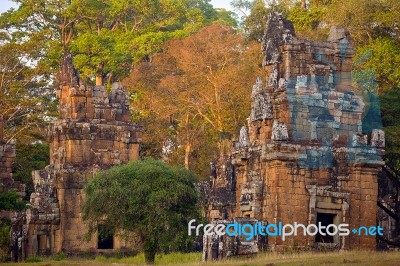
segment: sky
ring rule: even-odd
[[[233,0],[211,0],[211,2],[210,2],[213,6],[217,8],[221,8],[232,9],[230,6],[230,2]],[[16,7],[15,3],[10,1],[11,0],[0,0],[0,13],[1,13],[7,10],[12,7]]]

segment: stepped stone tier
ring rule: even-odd
[[[314,42],[300,39],[296,37],[292,23],[286,20],[278,13],[271,13],[268,19],[262,46],[264,57],[265,78],[258,78],[251,92],[252,103],[247,125],[243,126],[231,153],[225,155],[213,166],[212,183],[208,198],[207,218],[214,223],[228,223],[236,221],[253,224],[260,222],[264,225],[274,223],[291,224],[300,223],[306,226],[310,224],[349,224],[349,229],[376,226],[378,184],[377,175],[383,164],[384,132],[378,128],[363,133],[363,123],[370,123],[365,117],[368,110],[362,98],[352,84],[351,72],[353,52],[348,31],[333,27],[326,42]],[[211,236],[204,239],[204,259],[213,259],[234,255],[257,253],[261,249],[281,250],[289,248],[358,249],[375,249],[376,238],[372,236],[360,236],[353,234],[346,236],[324,236],[320,234],[313,236],[304,236],[300,228],[300,235],[287,237],[283,242],[282,237],[257,237],[248,242],[244,237]]]
[[[48,127],[48,134],[50,141],[50,164],[45,169],[33,172],[32,176],[35,190],[31,195],[30,200],[31,208],[27,211],[25,224],[20,228],[24,236],[23,257],[29,256],[62,252],[76,254],[80,253],[97,252],[99,248],[117,251],[132,246],[129,242],[115,236],[104,243],[95,236],[88,243],[84,238],[87,228],[82,219],[82,204],[85,197],[83,189],[86,182],[101,170],[133,160],[137,160],[139,156],[139,144],[141,140],[142,129],[131,122],[129,107],[129,101],[125,92],[118,83],[112,84],[111,96],[103,86],[87,86],[82,84],[72,64],[71,54],[66,53],[63,58],[60,72],[57,78],[59,86],[57,91],[59,118]]]

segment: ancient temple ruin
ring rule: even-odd
[[[0,193],[4,191],[15,190],[21,195],[21,197],[25,196],[25,185],[15,181],[12,174],[16,156],[16,151],[15,140],[11,140],[7,142],[4,139],[4,125],[3,118],[4,117],[0,116]],[[7,211],[2,211],[4,212],[0,212],[0,217],[5,217],[9,219],[16,219],[16,213]]]
[[[3,118],[4,117],[0,116],[0,191],[4,190],[6,191],[10,189],[15,188],[15,184],[12,173],[14,161],[16,156],[15,149],[15,143],[8,143],[4,141],[4,135],[3,131],[4,127]]]
[[[12,139],[7,142],[4,139],[4,127],[3,118],[0,114],[0,193],[6,192],[11,190],[15,190],[21,197],[21,201],[25,194],[25,185],[18,182],[13,179],[13,169],[16,157],[16,151],[15,140]],[[11,221],[13,224],[17,224],[24,216],[24,212],[19,212],[7,210],[8,211],[4,210],[0,212],[0,218],[4,218]],[[21,241],[21,234],[15,233],[11,235],[11,240],[13,243],[12,249],[17,251],[19,241]]]
[[[322,225],[347,223],[351,229],[363,226],[376,226],[378,185],[377,180],[378,172],[383,165],[384,132],[379,128],[363,133],[363,119],[366,113],[364,101],[352,83],[351,75],[353,51],[348,31],[333,27],[326,42],[314,42],[297,38],[292,24],[277,13],[271,13],[268,19],[262,46],[264,58],[265,77],[257,79],[251,93],[252,103],[247,125],[243,126],[231,153],[219,160],[214,168],[207,212],[208,219],[215,223],[230,223],[237,220],[241,223],[287,224],[300,223],[305,225],[322,223]],[[318,234],[314,236],[290,236],[284,241],[279,237],[256,238],[250,241],[240,237],[216,236],[206,237],[204,241],[204,259],[214,259],[232,255],[257,253],[260,249],[281,250],[290,248],[303,249],[315,248],[320,249],[375,249],[376,237],[352,234],[348,236],[325,236]]]
[[[87,86],[82,83],[72,64],[71,54],[66,53],[63,58],[60,72],[57,78],[59,86],[57,92],[59,115],[58,119],[49,125],[48,132],[50,143],[50,164],[45,169],[33,172],[34,191],[30,197],[31,208],[27,210],[26,221],[18,229],[23,236],[22,256],[27,257],[35,255],[47,255],[60,252],[76,254],[96,252],[100,249],[115,250],[120,250],[131,245],[127,241],[116,237],[105,239],[94,237],[89,241],[85,241],[85,235],[87,228],[81,217],[81,209],[84,198],[83,188],[87,180],[100,171],[115,165],[138,159],[142,131],[140,127],[132,123],[129,108],[129,101],[125,92],[118,83],[113,84],[110,95],[104,86]]]

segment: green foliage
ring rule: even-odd
[[[191,244],[191,240],[187,235],[187,222],[198,217],[197,201],[198,195],[194,186],[196,179],[190,172],[182,168],[173,168],[153,159],[147,159],[132,162],[126,165],[117,166],[100,173],[94,178],[90,180],[84,188],[87,195],[83,208],[83,218],[89,222],[89,236],[96,231],[99,223],[107,225],[108,232],[100,232],[104,235],[120,232],[134,232],[142,239],[146,262],[152,262],[157,251],[187,250]]]
[[[400,173],[400,121],[399,117],[400,109],[400,87],[395,87],[391,89],[384,92],[380,95],[382,118],[385,133],[386,143],[385,159],[387,164],[398,173]]]
[[[3,116],[5,124],[5,135],[6,139],[16,138],[20,142],[32,141],[44,126],[46,117],[51,116],[55,108],[51,96],[52,90],[48,87],[52,85],[49,81],[49,73],[42,64],[29,61],[30,56],[36,57],[41,48],[40,43],[30,42],[20,43],[18,38],[3,31],[0,35],[0,115]]]
[[[74,0],[70,1],[56,0],[44,0],[40,1],[18,0],[19,8],[0,15],[0,27],[9,32],[14,43],[22,43],[34,48],[38,44],[39,50],[34,49],[26,57],[36,61],[40,65],[44,67],[43,71],[53,73],[57,71],[59,59],[64,49],[70,49],[75,56],[74,61],[78,70],[87,82],[93,82],[95,77],[100,77],[109,83],[115,80],[119,80],[128,75],[130,69],[133,64],[147,58],[159,49],[161,44],[167,39],[183,37],[196,31],[206,24],[218,19],[218,15],[209,3],[209,0],[159,0],[149,1],[129,0],[125,1],[115,0],[102,1],[98,0]]]
[[[382,110],[382,115],[383,125],[386,126],[395,126],[400,125],[400,121],[399,117],[400,111],[400,87],[395,87],[391,89],[384,92],[380,95],[381,106]]]
[[[25,263],[35,263],[42,262],[43,260],[43,259],[37,256],[33,256],[28,258],[25,260]]]
[[[271,10],[267,8],[263,0],[255,0],[251,5],[250,14],[248,15],[244,21],[243,26],[245,32],[248,40],[254,40],[260,42],[262,41],[262,38],[264,34],[266,20],[268,14]]]
[[[56,254],[51,257],[52,260],[56,261],[60,261],[65,260],[67,259],[67,255],[63,252],[60,252]]]
[[[400,1],[396,0],[348,0],[344,1],[340,0],[333,0],[331,4],[327,4],[325,20],[328,25],[336,25],[347,28],[351,33],[353,41],[357,43],[364,43],[378,37],[387,36],[398,37],[399,32],[396,28],[400,21],[398,14],[400,10]]]
[[[236,28],[238,27],[238,22],[235,18],[235,13],[231,11],[223,9],[219,9],[218,11],[217,9],[217,19],[212,23],[219,24],[228,25],[233,27]]]
[[[297,35],[303,37],[307,36],[308,39],[324,39],[327,37],[326,32],[320,30],[319,26],[324,19],[324,16],[326,12],[326,8],[316,8],[306,9],[298,7],[291,8],[289,13],[288,18],[294,25]]]
[[[161,254],[157,254],[155,260],[157,265],[173,264],[182,263],[191,263],[201,261],[202,254],[197,252],[187,253],[171,252],[173,253]],[[97,256],[95,260],[101,262],[111,264],[111,263],[132,264],[141,264],[145,263],[145,258],[144,253],[139,253],[138,255],[131,257],[115,258],[113,257]]]
[[[0,218],[0,262],[4,262],[10,259],[10,248],[11,242],[10,235],[11,225],[11,221],[3,218]]]
[[[26,206],[25,202],[21,201],[20,200],[20,195],[14,190],[11,190],[7,191],[2,191],[0,194],[0,211],[3,210],[11,210],[20,211],[25,210]],[[1,191],[1,186],[0,189]]]
[[[358,46],[356,50],[357,52],[355,60],[361,59],[365,54],[369,54],[369,58],[364,59],[359,65],[358,68],[369,69],[374,71],[379,84],[380,85],[379,90],[382,91],[400,85],[400,44],[398,41],[388,37],[379,37],[370,41],[365,44]]]
[[[16,160],[13,175],[14,180],[22,183],[26,185],[26,200],[29,200],[30,194],[34,191],[32,179],[32,171],[37,170],[44,169],[49,163],[50,152],[48,144],[42,144],[38,143],[34,144],[25,144],[17,142],[16,151]]]

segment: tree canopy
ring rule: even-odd
[[[80,74],[81,79],[88,84],[110,84],[114,81],[118,81],[129,75],[132,65],[144,60],[149,60],[166,40],[185,37],[197,31],[202,27],[216,20],[224,20],[210,4],[208,0],[157,0],[147,1],[130,0],[126,1],[116,0],[43,0],[38,1],[24,0],[13,0],[19,7],[0,14],[0,78],[0,112],[6,122],[6,138],[23,138],[27,135],[33,135],[29,140],[37,138],[44,123],[49,121],[54,114],[55,106],[55,77],[59,67],[61,56],[67,48],[72,54],[74,63]]]
[[[88,81],[94,82],[94,78],[98,77],[98,82],[118,80],[128,75],[131,65],[151,55],[165,40],[185,36],[196,31],[202,26],[218,17],[208,0],[193,0],[185,1],[165,0],[143,1],[131,0],[127,1],[113,0],[45,0],[39,1],[15,0],[19,5],[18,10],[11,10],[1,15],[0,20],[0,26],[10,34],[15,42],[29,43],[36,39],[40,48],[35,55],[31,54],[32,59],[53,68],[57,69],[59,59],[65,49],[70,49],[74,56],[74,64],[83,77]]]
[[[173,164],[179,164],[196,171],[199,175],[208,176],[209,162],[218,155],[218,145],[224,139],[236,134],[237,130],[246,122],[250,106],[250,94],[252,85],[261,73],[259,45],[255,42],[244,44],[242,35],[235,32],[231,27],[216,24],[204,28],[195,34],[183,39],[170,41],[163,46],[163,51],[155,56],[151,62],[144,62],[136,66],[130,77],[125,83],[129,90],[137,96],[135,102],[136,118],[146,126],[145,142],[153,144],[147,155],[157,156],[164,155],[164,159]]]
[[[187,224],[189,220],[198,218],[197,202],[198,196],[195,186],[196,179],[192,173],[182,168],[173,168],[159,161],[148,159],[132,162],[121,166],[116,166],[106,171],[100,173],[86,184],[85,189],[87,196],[83,208],[83,218],[89,222],[89,235],[96,231],[99,224],[104,224],[108,229],[102,232],[104,234],[125,231],[132,232],[138,235],[142,241],[145,257],[147,263],[154,263],[155,254],[160,251],[183,250],[191,243],[187,235]]]
[[[6,191],[1,191],[0,196],[0,211],[4,211],[2,210],[9,211],[9,210],[16,211],[21,211],[25,209],[26,207],[26,203],[20,200],[20,195],[14,190],[10,190]],[[2,188],[0,185],[0,190],[2,190]]]

